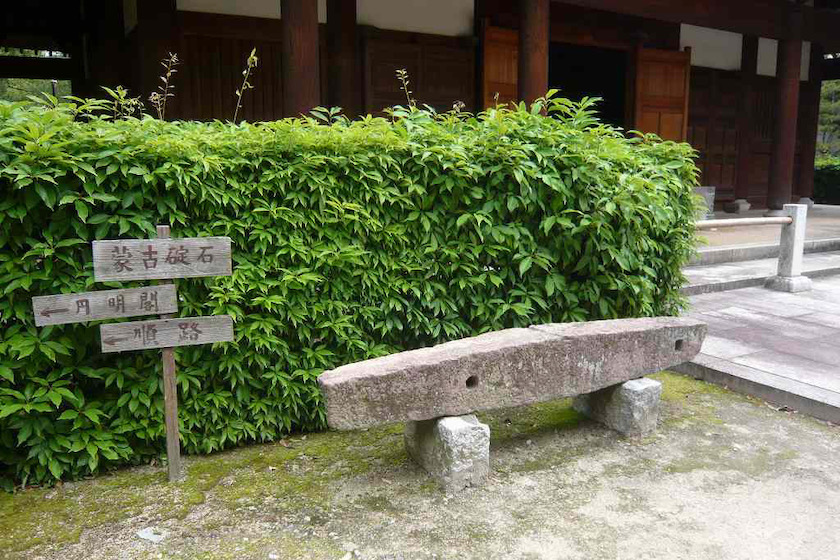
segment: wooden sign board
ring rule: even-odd
[[[166,279],[231,275],[231,241],[229,237],[174,238],[139,240],[113,240],[93,241],[94,278],[97,282],[115,281]]]
[[[233,340],[232,318],[227,315],[164,319],[119,323],[101,324],[100,329],[102,353],[196,345]]]
[[[175,285],[165,285],[127,289],[106,290],[94,292],[37,296],[32,298],[36,326],[53,325],[137,316],[177,312],[178,305]]]

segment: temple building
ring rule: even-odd
[[[600,96],[602,120],[624,128],[657,133],[666,139],[690,142],[697,150],[702,184],[717,187],[717,203],[733,211],[748,207],[779,209],[785,202],[811,199],[821,81],[840,78],[840,31],[840,0],[517,0],[79,0],[72,2],[16,0],[3,9],[0,48],[61,51],[65,57],[0,56],[0,77],[70,79],[74,95],[100,95],[99,86],[123,85],[144,98],[159,85],[160,61],[172,51],[181,60],[167,119],[232,119],[247,55],[256,47],[259,60],[240,116],[252,122],[305,113],[315,106],[341,106],[349,116],[380,112],[385,107],[406,102],[394,72],[406,68],[417,100],[446,111],[458,100],[475,112],[499,102],[534,99],[554,87],[570,98]]]

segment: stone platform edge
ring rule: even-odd
[[[760,370],[737,364],[701,353],[692,360],[671,368],[672,371],[721,386],[736,392],[760,398],[777,406],[784,406],[801,413],[836,424],[840,424],[840,394]]]
[[[746,244],[733,246],[713,247],[706,247],[698,250],[697,254],[690,260],[688,266],[703,266],[772,258],[778,258],[780,249],[780,244]],[[824,239],[805,240],[804,249],[805,254],[840,250],[840,238],[827,238]]]
[[[734,290],[753,287],[759,287],[764,285],[768,278],[776,275],[774,274],[760,275],[751,277],[713,283],[696,284],[692,284],[685,286],[680,290],[683,295],[689,296]],[[809,270],[803,270],[802,275],[809,278],[818,278],[836,275],[840,274],[840,266],[832,266],[824,268]]]

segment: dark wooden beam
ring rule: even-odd
[[[518,87],[519,99],[529,103],[544,95],[548,89],[548,59],[549,37],[549,0],[520,0],[520,15],[518,65]]]
[[[307,113],[313,108],[320,105],[320,78],[318,22],[317,2],[313,0],[281,0],[281,16],[283,48],[282,53],[282,79],[285,116],[296,116]]]
[[[779,0],[682,0],[678,2],[671,0],[562,0],[563,3],[602,10],[639,16],[670,22],[691,24],[758,36],[781,39],[794,37],[789,21],[797,5]],[[804,5],[801,9],[802,18],[801,37],[806,40],[818,42],[829,48],[840,44],[840,34],[836,33],[840,26],[840,13],[826,10],[817,11]]]
[[[327,18],[328,88],[327,103],[331,106],[344,108],[344,114],[352,119],[360,113],[361,99],[359,68],[359,59],[356,0],[327,0]]]
[[[819,123],[819,110],[821,99],[823,50],[820,44],[811,43],[809,79],[803,92],[802,101],[800,105],[800,141],[801,145],[800,156],[800,171],[798,185],[798,192],[801,198],[806,199],[800,202],[811,203],[813,196],[815,163],[817,148],[817,139]]]
[[[282,27],[280,19],[275,19],[196,12],[178,10],[178,27],[184,35],[191,35],[211,38],[232,39],[241,40],[248,39],[254,42],[279,42],[282,32]]]
[[[795,152],[797,135],[797,124],[799,105],[802,39],[781,39],[778,44],[776,90],[776,111],[770,173],[770,179],[767,202],[770,213],[780,213],[784,205],[790,202],[793,188]],[[795,16],[790,23],[794,31],[799,27],[800,21]]]
[[[0,56],[0,78],[27,78],[46,79],[69,80],[75,78],[77,71],[77,65],[75,61],[67,58],[45,58]]]

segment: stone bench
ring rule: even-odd
[[[481,483],[489,471],[489,428],[474,417],[473,412],[525,405],[574,396],[576,409],[629,436],[645,436],[655,429],[661,388],[658,382],[639,378],[691,360],[699,351],[706,333],[706,325],[696,319],[661,317],[544,325],[504,330],[342,366],[318,377],[325,398],[328,424],[332,429],[347,430],[406,421],[406,447],[410,455],[450,491]]]

